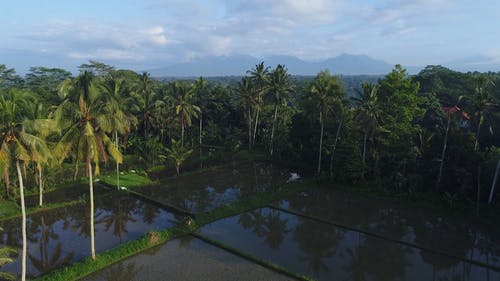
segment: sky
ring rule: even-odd
[[[2,1],[0,8],[0,63],[23,73],[31,66],[62,67],[70,70],[90,59],[101,61],[122,68],[145,70],[210,56],[250,55],[260,59],[274,55],[290,55],[309,61],[319,61],[345,53],[366,55],[393,64],[416,66],[454,62],[481,64],[500,64],[500,1],[496,0],[255,0],[91,0],[79,1],[57,0],[18,0],[14,1]]]

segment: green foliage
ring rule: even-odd
[[[172,139],[172,144],[170,148],[166,148],[167,153],[167,157],[173,160],[175,164],[176,168],[177,175],[180,175],[180,168],[183,163],[189,156],[193,151],[194,150],[189,150],[183,147],[181,142]]]
[[[153,183],[153,181],[146,176],[140,174],[136,172],[125,172],[127,173],[120,174],[120,185],[126,187],[126,188],[140,186],[148,185]],[[117,182],[116,181],[116,176],[114,175],[107,175],[102,178],[102,180],[106,183],[111,186],[116,186]]]

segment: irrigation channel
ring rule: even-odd
[[[267,205],[204,225],[193,233],[167,242],[154,248],[123,260],[88,276],[82,280],[291,280],[297,279],[330,280],[500,280],[500,230],[492,226],[475,223],[448,215],[408,206],[402,202],[312,185],[301,192]],[[174,178],[159,179],[161,183],[135,188],[131,192],[107,190],[102,187],[96,201],[96,251],[100,252],[139,237],[152,230],[167,229],[184,220],[186,215],[194,216],[254,195],[287,188],[291,179],[297,178],[295,172],[269,163],[247,162],[227,165],[217,169]],[[88,204],[84,203],[36,213],[28,217],[28,272],[31,279],[89,256]],[[20,249],[20,223],[18,219],[0,221],[0,226],[4,228],[0,243]],[[49,201],[85,199],[85,185],[70,190],[46,195]],[[19,256],[16,262],[5,266],[1,270],[18,274],[20,270]]]

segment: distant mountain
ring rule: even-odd
[[[323,61],[311,62],[305,61],[293,56],[272,56],[267,58],[261,59],[245,55],[223,56],[215,56],[202,58],[189,62],[181,63],[161,68],[148,70],[154,77],[192,77],[203,76],[207,77],[218,76],[243,75],[261,61],[264,61],[266,65],[273,67],[278,64],[284,64],[288,69],[290,74],[297,75],[316,75],[320,70],[327,69],[333,74],[356,75],[376,75],[385,74],[391,71],[394,66],[383,61],[374,59],[364,55],[357,55],[343,54]],[[414,68],[409,68],[410,74],[418,70]]]
[[[495,72],[500,72],[500,61],[493,57],[482,55],[476,55],[478,56],[473,56],[455,60],[442,64],[446,67],[456,71],[466,72],[473,71],[486,72],[490,71]]]

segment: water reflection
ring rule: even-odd
[[[263,208],[215,222],[200,229],[200,234],[217,240],[262,259],[266,260],[319,280],[459,280],[499,280],[500,273],[455,259],[396,243],[340,228],[313,220],[296,216],[268,208]],[[395,225],[402,219],[395,218],[375,227],[399,230],[399,235],[403,235],[403,231]]]
[[[287,169],[282,169],[270,163],[259,163],[249,162],[243,164],[231,165],[215,170],[173,179],[164,179],[160,185],[155,185],[135,188],[135,190],[145,195],[194,213],[207,211],[228,203],[259,193],[280,188],[290,177],[290,173]]]
[[[150,251],[147,251],[111,266],[93,274],[85,279],[87,281],[133,281],[182,280],[191,280],[195,281],[202,280],[206,280],[231,281],[236,280],[240,281],[271,280],[276,281],[292,279],[255,264],[202,241],[191,236],[186,236],[171,241]]]
[[[474,260],[496,266],[500,266],[500,234],[498,227],[494,227],[468,222],[462,218],[456,218],[432,212],[428,210],[412,208],[404,205],[404,203],[351,193],[347,193],[325,188],[311,188],[310,190],[279,202],[280,207],[316,217],[393,239],[408,242],[424,247],[446,252],[451,255]],[[451,268],[457,264],[447,259],[448,265],[443,264],[438,268]],[[428,259],[424,253],[424,258]]]
[[[139,273],[142,269],[142,266],[139,266],[134,263],[118,263],[118,264],[110,267],[105,270],[102,274],[102,278],[107,281],[130,281],[135,280]]]
[[[73,259],[74,253],[63,254],[62,249],[62,244],[59,240],[59,236],[50,226],[54,222],[50,220],[48,226],[45,222],[45,218],[46,214],[42,214],[36,219],[40,219],[39,224],[30,223],[30,227],[34,227],[38,224],[40,229],[40,233],[38,241],[39,245],[39,255],[37,256],[30,251],[27,255],[34,268],[39,272],[48,272],[68,264]],[[39,231],[30,229],[28,232],[30,233],[30,241],[37,240],[32,234]],[[50,246],[55,243],[55,248]]]
[[[27,222],[28,240],[28,275],[32,278],[83,258],[90,255],[89,220],[88,203],[67,207],[63,207],[30,215]],[[116,193],[111,194],[95,199],[95,214],[96,248],[98,252],[114,247],[121,243],[137,238],[150,230],[167,228],[176,222],[174,215],[160,208],[125,195]],[[0,246],[8,245],[14,248],[21,248],[21,242],[20,223],[19,219],[0,221],[0,225],[5,230],[0,237]],[[18,274],[21,270],[20,261],[20,256],[16,256],[16,262],[4,266],[2,270]]]

